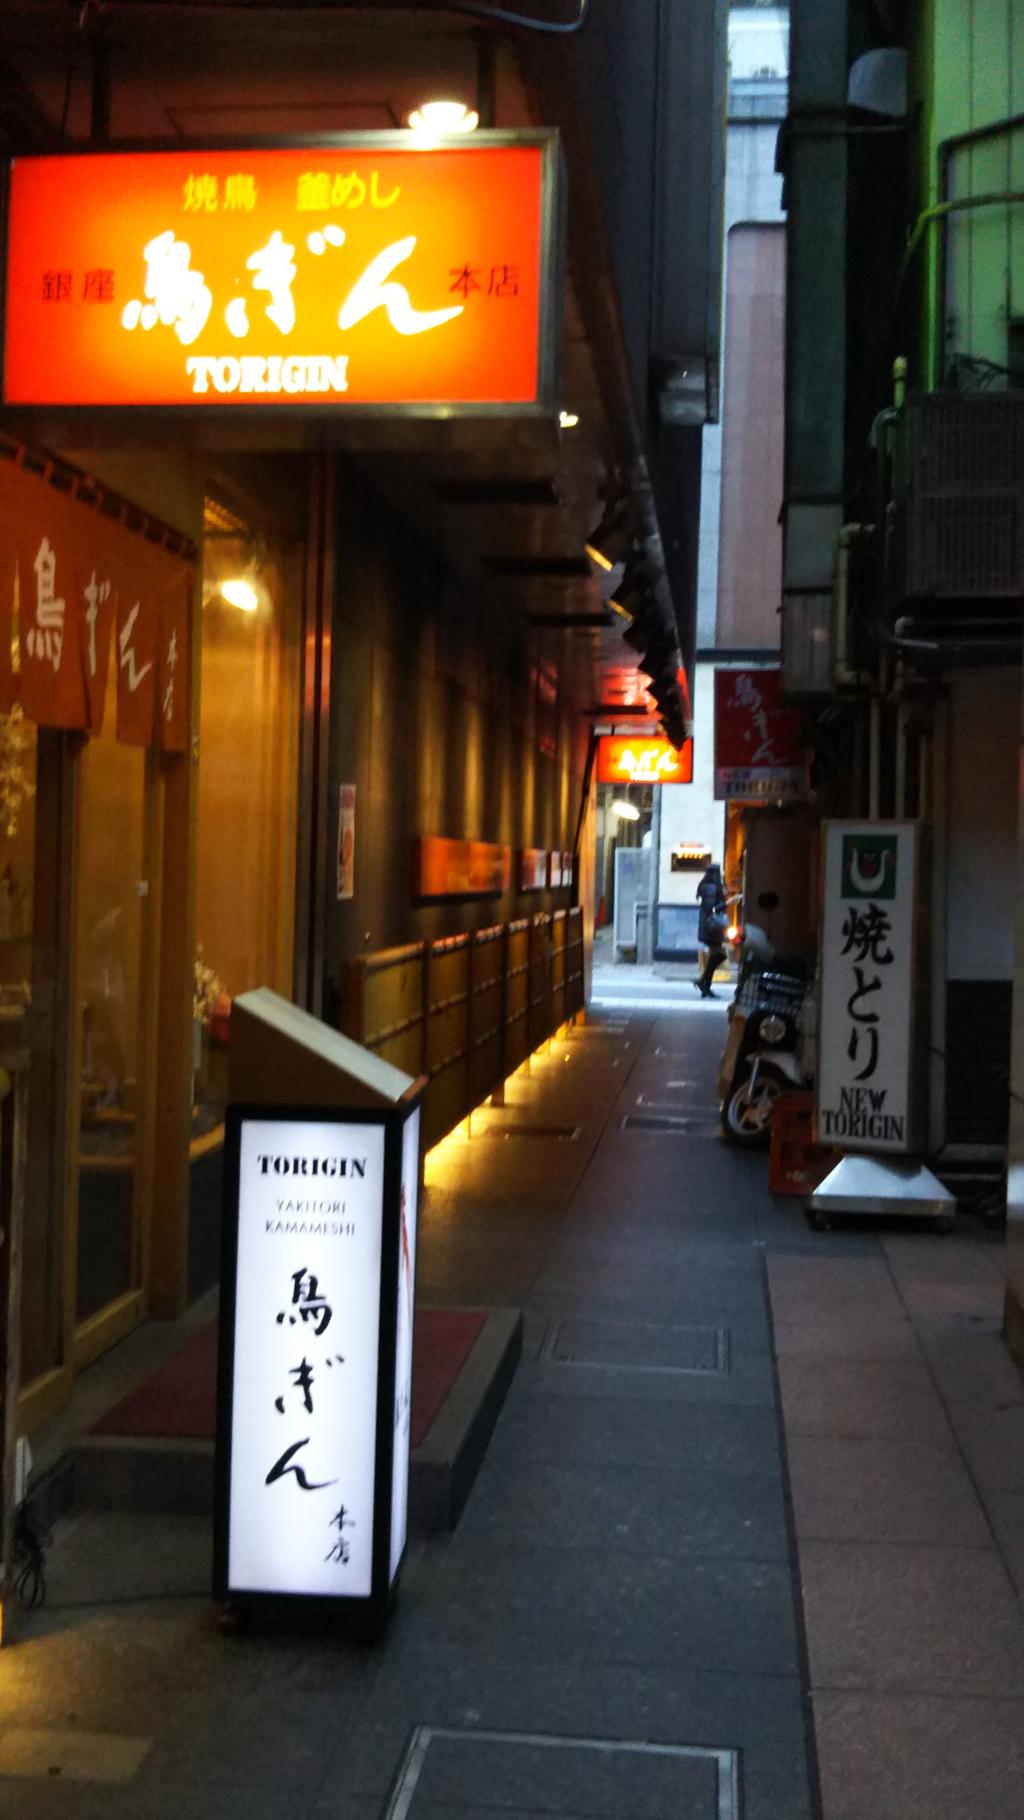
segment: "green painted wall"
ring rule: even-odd
[[[922,0],[911,60],[921,125],[918,195],[922,211],[938,202],[939,146],[949,138],[1024,111],[1024,0]],[[941,383],[951,355],[961,355],[1005,367],[1008,360],[1008,318],[1024,318],[1024,205],[987,207],[953,216],[947,230],[946,294],[939,298],[941,231],[932,226],[925,241],[925,306],[918,374],[933,386]],[[962,197],[1024,189],[1024,128],[1010,135],[955,154],[950,171],[950,194]],[[935,322],[945,318],[944,361],[936,358]]]

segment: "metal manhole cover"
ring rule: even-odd
[[[685,1327],[575,1319],[558,1322],[549,1336],[544,1355],[552,1363],[620,1370],[665,1373],[727,1373],[730,1368],[729,1329],[720,1327]]]
[[[530,1124],[520,1123],[518,1124],[497,1124],[470,1132],[473,1139],[494,1139],[507,1140],[517,1138],[541,1138],[562,1141],[570,1141],[579,1137],[579,1126]]]
[[[694,1109],[694,1116],[666,1113],[657,1113],[653,1111],[627,1115],[621,1122],[621,1129],[665,1132],[680,1135],[707,1134],[709,1130],[716,1130],[710,1113],[700,1113],[699,1109]]]
[[[518,1814],[574,1812],[614,1819],[623,1815],[659,1814],[666,1820],[739,1820],[738,1752],[728,1748],[581,1737],[418,1726],[412,1734],[384,1820],[420,1820],[420,1816],[490,1807],[493,1791],[501,1789]]]
[[[681,1120],[690,1125],[695,1120],[708,1120],[716,1118],[718,1114],[718,1107],[709,1105],[680,1104],[679,1100],[658,1100],[641,1095],[637,1096],[636,1104],[639,1109],[638,1113],[627,1116],[634,1119],[638,1117],[667,1116],[673,1120]]]

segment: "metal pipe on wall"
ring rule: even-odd
[[[928,786],[926,807],[932,830],[930,894],[931,922],[930,988],[929,999],[930,1065],[928,1120],[928,1142],[931,1153],[939,1149],[945,1141],[946,1060],[945,1055],[946,1012],[946,982],[948,970],[948,916],[947,912],[949,811],[950,715],[948,699],[936,704],[933,735],[928,739]]]
[[[906,815],[907,778],[908,725],[911,711],[906,703],[900,702],[897,708],[896,728],[895,780],[894,812],[896,819],[904,819]]]
[[[873,695],[870,702],[869,713],[868,792],[868,815],[871,820],[878,819],[880,811],[881,716],[881,701],[878,695]]]

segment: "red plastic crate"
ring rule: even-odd
[[[813,1192],[835,1163],[839,1154],[829,1147],[815,1142],[813,1136],[813,1118],[814,1096],[809,1092],[795,1092],[781,1096],[773,1107],[770,1159],[770,1191],[777,1194],[805,1196]]]

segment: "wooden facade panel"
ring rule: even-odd
[[[581,908],[573,908],[567,914],[566,977],[566,1012],[570,1016],[584,1007],[584,946],[583,913]]]
[[[473,941],[470,966],[471,988],[469,1015],[470,1050],[469,1069],[469,1102],[472,1107],[499,1085],[504,1077],[505,967],[507,948],[504,926],[499,925],[492,929],[478,933]]]
[[[504,1032],[499,1027],[477,1044],[471,1051],[469,1069],[469,1103],[471,1108],[477,1105],[500,1085],[505,1076],[504,1057]]]
[[[466,1117],[470,1109],[467,1098],[465,1062],[455,1067],[443,1070],[431,1079],[425,1098],[425,1148],[436,1143]]]
[[[359,1040],[373,1048],[398,1031],[422,1022],[424,1001],[425,956],[423,944],[366,957],[354,963],[353,970],[358,980],[359,1008],[355,1018],[360,1026]]]
[[[428,964],[428,1009],[426,1059],[426,1072],[434,1079],[454,1072],[461,1078],[463,1099],[466,1092],[466,1075],[469,1040],[469,972],[470,950],[468,935],[431,945]],[[442,1091],[447,1096],[454,1090],[447,1080]],[[453,1122],[463,1115],[460,1111]]]
[[[475,990],[491,985],[501,986],[504,978],[506,943],[505,925],[497,925],[487,930],[479,931],[472,939],[472,954],[471,971]]]
[[[552,1024],[556,1028],[565,1021],[567,1013],[567,918],[564,910],[554,913],[552,924],[551,977],[551,1002]]]
[[[563,930],[563,942],[553,945],[551,960],[551,995],[550,1006],[552,1027],[557,1028],[565,1021],[567,1004],[566,953]]]
[[[544,1041],[552,1030],[551,998],[551,917],[543,912],[533,919],[530,932],[529,995],[529,1045],[531,1050]]]
[[[429,1021],[427,1045],[426,1072],[432,1077],[466,1057],[468,1052],[467,1001],[463,1000],[433,1014]]]
[[[495,926],[473,936],[466,934],[364,957],[345,970],[342,1027],[348,1034],[411,1075],[427,1072],[424,1139],[427,1148],[453,1129],[571,1015],[583,1005],[583,923],[580,909]]]
[[[530,1052],[528,1009],[529,1005],[530,924],[526,918],[508,924],[505,1017],[504,1066],[505,1074],[510,1074],[525,1061]]]
[[[372,1048],[384,1060],[416,1079],[422,1071],[422,1022],[377,1043],[367,1043],[366,1047]]]
[[[465,936],[429,945],[429,1009],[431,1013],[458,998],[465,999],[469,983],[470,938]]]
[[[470,1045],[475,1046],[488,1039],[495,1031],[499,1031],[504,1021],[504,983],[500,980],[475,990],[472,996],[470,1011]]]
[[[526,1012],[529,1000],[529,967],[525,962],[520,966],[509,970],[506,986],[506,1021],[510,1023]]]

